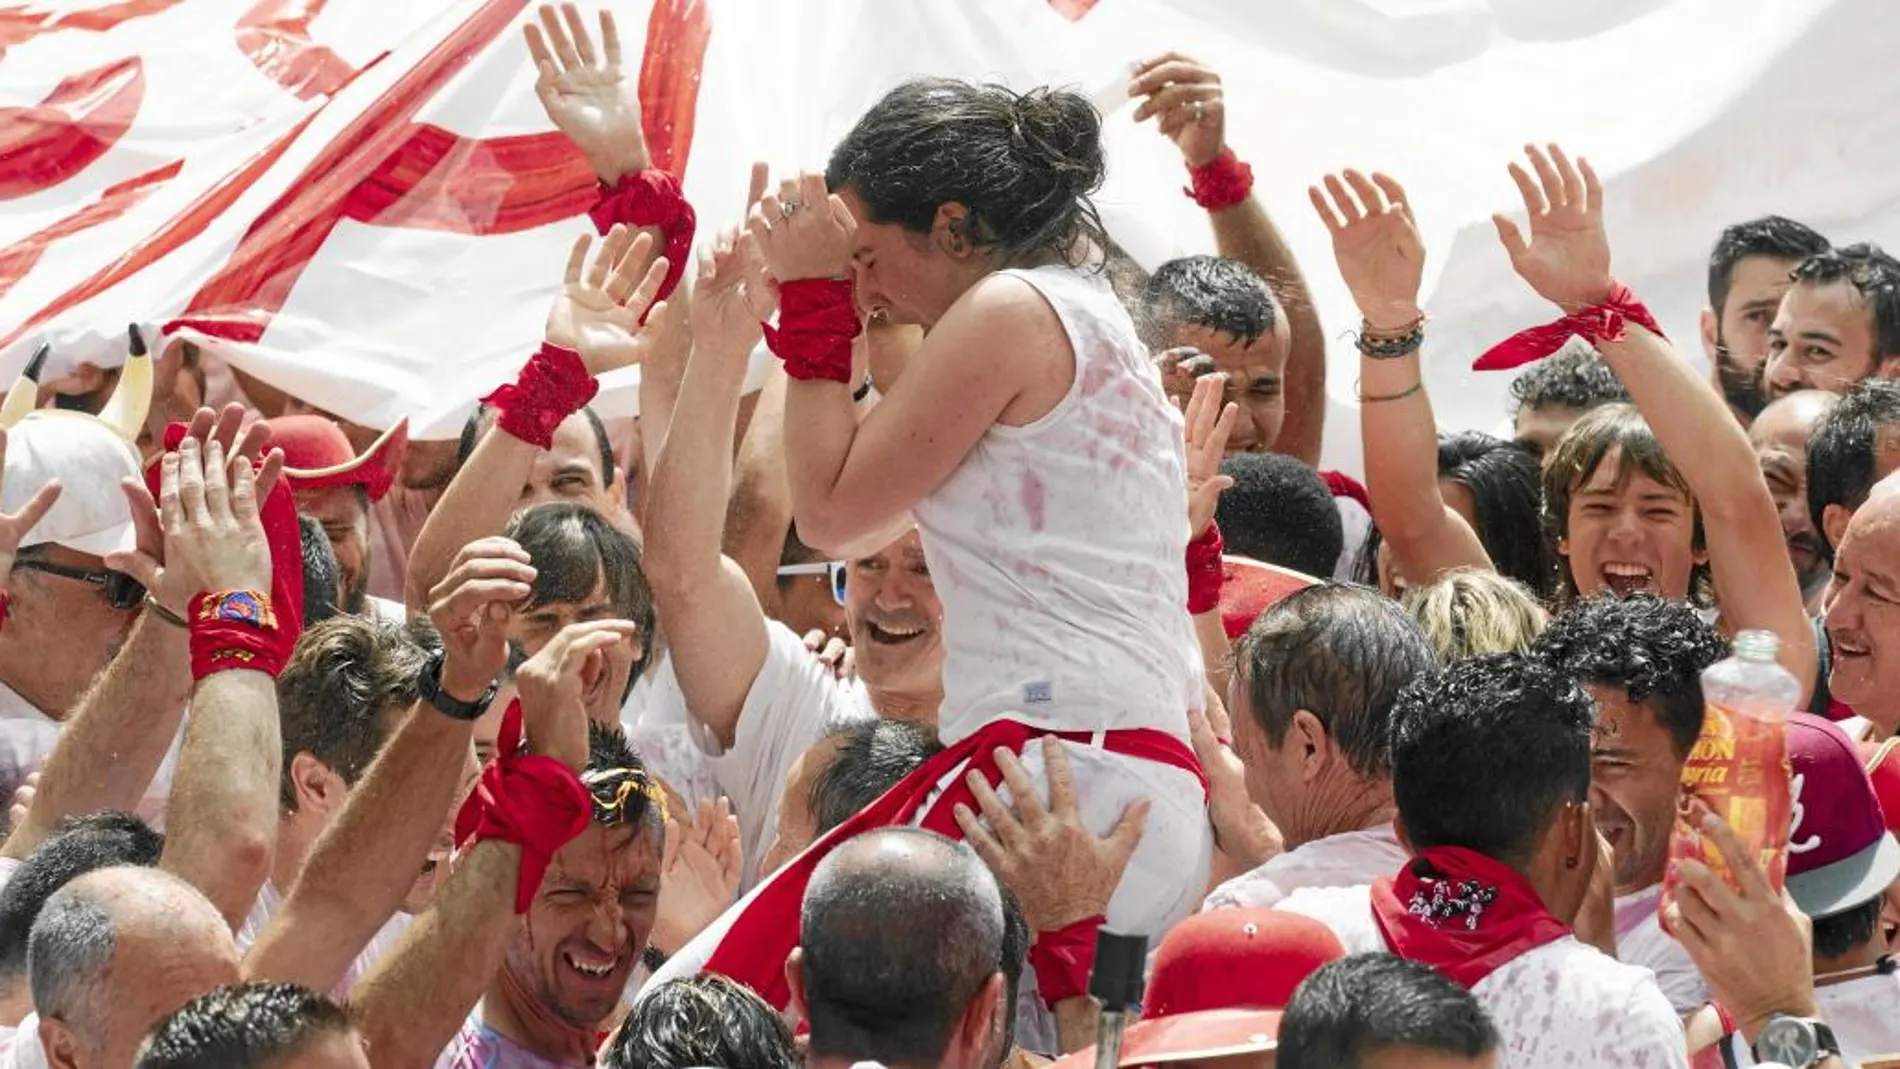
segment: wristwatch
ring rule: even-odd
[[[1780,1014],[1770,1016],[1756,1038],[1752,1051],[1756,1062],[1775,1062],[1797,1069],[1808,1069],[1828,1057],[1841,1057],[1841,1048],[1832,1030],[1823,1020]]]
[[[444,692],[441,687],[440,674],[445,658],[444,652],[436,651],[430,655],[420,671],[417,682],[417,689],[420,697],[442,713],[457,720],[472,721],[479,719],[488,709],[499,689],[499,681],[491,680],[485,692],[472,702],[463,702]]]

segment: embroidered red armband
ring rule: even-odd
[[[1249,165],[1238,160],[1231,149],[1223,149],[1220,155],[1202,166],[1189,168],[1191,186],[1184,190],[1199,206],[1208,211],[1218,211],[1241,203],[1250,196],[1253,185],[1253,173]]]
[[[1095,915],[1053,932],[1038,933],[1027,957],[1035,973],[1039,997],[1052,1011],[1059,1002],[1088,993],[1089,976],[1093,963],[1097,932],[1105,922],[1103,915]]]
[[[277,623],[269,594],[249,589],[198,593],[190,602],[187,614],[192,675],[195,681],[225,670],[257,670],[276,678],[287,656],[279,639]]]
[[[676,288],[689,260],[696,229],[696,213],[684,196],[679,182],[671,173],[648,167],[640,172],[624,175],[612,186],[601,182],[599,199],[589,213],[599,232],[605,236],[617,222],[633,228],[657,228],[666,235],[662,252],[669,265],[654,301],[666,299]],[[647,315],[644,310],[640,321],[644,324]]]
[[[1210,523],[1207,529],[1198,537],[1189,543],[1186,550],[1186,567],[1188,579],[1187,607],[1192,616],[1218,609],[1224,575],[1222,564],[1224,545],[1217,524]]]
[[[768,348],[783,362],[787,375],[796,380],[825,380],[848,384],[851,380],[852,343],[862,329],[854,299],[854,283],[849,279],[806,279],[779,283],[778,327],[766,325],[764,330]]]
[[[498,411],[497,425],[513,436],[544,449],[551,448],[555,431],[561,422],[587,404],[598,392],[598,382],[575,351],[545,342],[523,367],[515,383],[502,385],[481,400]]]
[[[520,871],[515,907],[517,914],[526,914],[555,853],[585,831],[593,809],[593,799],[573,770],[551,757],[519,753],[503,748],[490,760],[456,818],[455,838],[459,848],[483,839],[514,843],[521,848]],[[518,699],[503,715],[519,723]]]
[[[1593,343],[1622,341],[1625,335],[1626,322],[1634,322],[1659,337],[1666,337],[1651,313],[1621,281],[1613,281],[1611,291],[1604,301],[1541,326],[1526,329],[1491,347],[1472,364],[1473,370],[1485,371],[1513,369],[1555,354],[1574,334]]]

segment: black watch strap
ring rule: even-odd
[[[444,652],[438,651],[431,654],[419,673],[417,686],[419,696],[439,711],[455,720],[476,721],[487,711],[499,689],[499,682],[492,680],[483,694],[472,702],[463,702],[444,692],[441,687],[440,674],[445,658]]]

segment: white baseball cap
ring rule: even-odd
[[[63,486],[58,501],[22,541],[22,547],[50,543],[95,556],[136,548],[136,528],[120,481],[128,476],[143,479],[138,451],[107,424],[87,414],[36,409],[7,432],[4,482],[0,484],[0,512],[15,513],[48,481],[57,478]]]

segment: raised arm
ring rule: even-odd
[[[1746,629],[1769,630],[1780,638],[1779,662],[1801,681],[1804,693],[1814,685],[1816,662],[1813,634],[1773,501],[1747,438],[1720,395],[1661,337],[1626,318],[1620,337],[1606,334],[1593,342],[1626,387],[1662,448],[1688,484],[1701,519],[1724,629],[1731,633]],[[1509,167],[1524,199],[1531,235],[1528,242],[1514,222],[1501,215],[1494,219],[1514,268],[1538,293],[1570,313],[1599,305],[1611,298],[1610,250],[1603,222],[1601,184],[1586,160],[1572,161],[1554,144],[1548,152],[1526,146],[1536,177],[1515,162]]]
[[[1490,570],[1493,564],[1473,531],[1443,499],[1437,482],[1435,421],[1423,381],[1420,351],[1423,315],[1417,302],[1425,251],[1402,186],[1390,176],[1349,171],[1325,178],[1325,190],[1310,186],[1309,197],[1332,236],[1338,267],[1362,314],[1360,371],[1361,435],[1373,518],[1400,573],[1411,585],[1424,585],[1453,569],[1475,567]]]
[[[451,717],[424,700],[412,708],[317,843],[288,899],[247,955],[244,964],[248,978],[296,982],[316,990],[332,990],[367,943],[400,906],[422,862],[438,838],[456,792],[468,775],[472,759],[472,721]],[[436,671],[442,693],[457,702],[476,703],[485,695],[505,664],[511,607],[529,597],[535,573],[524,550],[499,536],[473,543],[460,554],[450,575],[438,588],[429,614],[445,645]]]
[[[1320,459],[1326,404],[1325,334],[1295,255],[1252,190],[1232,204],[1208,208],[1218,254],[1244,264],[1269,285],[1287,319],[1290,337],[1285,375],[1285,419],[1274,450],[1316,466]],[[1146,98],[1133,117],[1138,121],[1154,118],[1161,132],[1176,142],[1191,173],[1225,165],[1225,97],[1218,72],[1191,58],[1171,51],[1137,68],[1129,95]]]
[[[765,660],[768,646],[766,619],[747,576],[720,552],[732,482],[732,446],[737,410],[749,353],[760,337],[760,310],[747,301],[764,302],[750,236],[724,236],[702,254],[692,301],[693,352],[681,384],[678,413],[653,471],[645,549],[647,570],[659,618],[665,622],[674,669],[689,708],[728,747],[732,745],[741,710]]]
[[[274,677],[242,654],[221,658],[215,653],[209,657],[212,671],[198,679],[168,814],[168,837],[159,865],[201,889],[235,930],[242,924],[270,870],[278,829],[282,747]],[[203,447],[190,437],[162,458],[160,509],[166,532],[167,567],[183,567],[206,596],[198,613],[234,629],[247,627],[246,616],[271,616],[272,560],[260,517],[253,466],[240,456],[227,464],[222,444],[215,439]],[[262,601],[262,614],[247,608]]]
[[[356,988],[351,999],[359,1026],[375,1055],[376,1069],[429,1069],[448,1046],[500,966],[512,936],[523,922],[516,912],[523,850],[513,843],[485,837],[474,843],[431,908],[419,917],[401,941]],[[613,644],[633,641],[633,625],[626,621],[596,621],[567,626],[516,673],[528,753],[554,759],[576,776],[587,766],[589,748],[583,677],[591,665],[598,672],[598,653]],[[536,790],[527,802],[543,821],[558,822],[565,797]],[[493,766],[484,775],[484,788],[500,776]],[[506,796],[492,795],[491,805],[508,806]],[[524,787],[543,787],[540,775]]]

